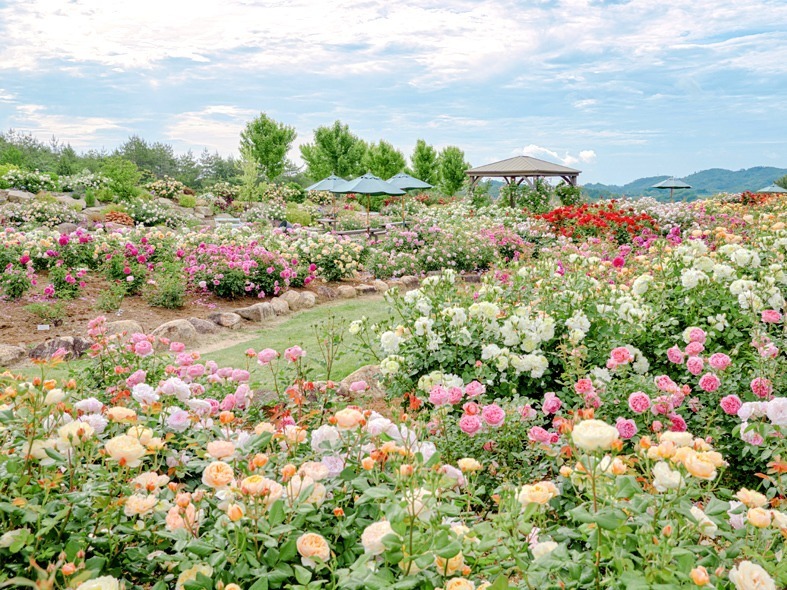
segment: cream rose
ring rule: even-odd
[[[325,478],[329,475],[329,470],[325,465],[319,462],[310,461],[305,463],[298,469],[298,473],[303,476],[307,476],[311,478],[315,481],[319,481]]]
[[[392,527],[388,521],[379,521],[367,526],[364,530],[361,536],[361,542],[364,548],[366,554],[374,556],[381,555],[385,550],[382,540],[387,534],[394,534]]]
[[[364,416],[359,410],[352,408],[346,408],[339,411],[334,415],[336,422],[336,426],[341,430],[349,430],[358,428],[364,422]]]
[[[207,466],[203,472],[202,478],[202,482],[206,485],[215,489],[227,487],[233,480],[234,474],[232,467],[227,463],[220,461],[214,461]]]
[[[145,515],[153,511],[158,502],[158,500],[155,495],[139,494],[133,494],[127,498],[124,507],[124,514],[129,517],[134,516],[140,516]]]
[[[207,564],[197,564],[192,567],[182,572],[178,577],[176,583],[176,590],[184,590],[184,587],[187,582],[196,580],[199,573],[207,577],[211,577],[213,573],[213,568]]]
[[[754,508],[750,508],[747,512],[747,519],[749,523],[758,528],[766,528],[771,525],[772,517],[770,511],[760,507],[756,507]]]
[[[766,496],[758,492],[749,490],[743,487],[736,495],[737,499],[750,508],[762,507],[767,504],[767,500]]]
[[[141,474],[132,480],[132,483],[136,489],[145,490],[152,493],[157,493],[159,489],[167,485],[170,480],[168,476],[159,474],[153,471],[149,471]]]
[[[150,428],[147,428],[141,425],[136,425],[129,428],[126,433],[130,436],[137,438],[142,445],[146,445],[152,440],[154,433]]]
[[[229,457],[233,455],[235,451],[235,447],[232,442],[223,440],[218,440],[216,441],[212,441],[207,444],[207,452],[209,456],[215,459],[221,459]]]
[[[95,432],[94,428],[86,422],[78,421],[73,421],[58,428],[58,435],[61,441],[70,445],[76,445],[87,440],[93,436]]]
[[[309,567],[316,567],[315,559],[319,559],[323,562],[327,562],[330,558],[330,548],[326,540],[322,535],[315,533],[305,533],[298,538],[296,544],[298,552],[301,556],[303,565]]]
[[[582,421],[575,426],[572,432],[572,439],[575,445],[581,449],[590,452],[600,450],[608,450],[612,447],[613,443],[619,439],[619,434],[616,428],[602,421],[594,419]]]
[[[712,521],[709,518],[701,509],[696,506],[692,506],[690,510],[691,515],[697,520],[698,526],[702,534],[711,538],[714,538],[718,529],[717,525]]]
[[[289,503],[292,504],[299,499],[302,493],[313,485],[311,492],[303,501],[320,507],[324,501],[326,493],[326,489],[324,485],[314,481],[311,477],[295,475],[288,481],[286,489]]]
[[[457,461],[457,465],[463,473],[471,473],[479,471],[483,468],[480,462],[473,458],[462,458]]]
[[[664,492],[670,489],[678,489],[682,484],[682,478],[679,472],[671,469],[667,463],[663,461],[659,461],[652,469],[654,477],[653,484],[654,488],[659,492]]]
[[[284,437],[288,443],[292,445],[301,444],[306,441],[307,433],[305,429],[295,425],[287,425],[284,429]]]
[[[136,467],[140,465],[146,452],[146,448],[142,446],[137,438],[127,435],[121,435],[108,440],[105,444],[105,449],[111,460],[117,461],[121,466]]]
[[[553,498],[559,495],[560,493],[556,486],[550,480],[533,484],[524,485],[517,495],[518,502],[524,507],[531,503],[542,505],[546,504]]]
[[[121,423],[133,422],[136,419],[137,415],[135,411],[131,409],[119,406],[111,408],[107,411],[107,416],[111,421]]]
[[[736,590],[776,590],[776,584],[765,569],[759,565],[749,561],[742,561],[730,571],[729,578],[735,586]]]
[[[447,581],[444,586],[444,590],[475,590],[475,585],[473,582],[462,577],[454,578]]]
[[[535,560],[537,560],[549,554],[557,548],[558,543],[551,541],[544,541],[533,544],[530,548],[532,553]]]
[[[77,586],[76,590],[119,590],[119,581],[111,576],[102,576],[100,577],[86,581]]]
[[[447,559],[439,556],[435,556],[435,564],[438,571],[441,575],[448,576],[453,576],[456,572],[461,571],[464,566],[464,559],[463,554],[461,551],[452,557]]]
[[[668,431],[661,434],[659,438],[661,442],[669,441],[674,443],[678,447],[693,447],[694,439],[693,435],[687,432],[678,432]]]
[[[66,395],[62,389],[55,388],[48,391],[44,401],[45,405],[54,405],[61,402],[65,399]]]

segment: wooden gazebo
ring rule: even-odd
[[[508,185],[520,186],[524,180],[534,189],[538,180],[547,177],[559,177],[571,186],[576,186],[578,175],[582,171],[528,156],[517,156],[505,160],[470,169],[466,173],[471,181],[471,188],[475,186],[481,178],[503,178]],[[510,198],[513,200],[513,193]]]

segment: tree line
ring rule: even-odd
[[[416,142],[408,164],[404,154],[387,141],[368,142],[352,133],[348,125],[338,121],[315,129],[312,142],[300,146],[300,154],[305,166],[298,167],[286,157],[296,138],[295,129],[262,113],[246,124],[242,131],[239,148],[240,158],[226,157],[206,149],[196,156],[192,151],[177,155],[171,145],[160,142],[150,142],[134,134],[114,150],[89,150],[79,154],[68,144],[62,144],[54,138],[47,144],[30,135],[11,130],[0,134],[0,166],[15,166],[61,176],[75,174],[86,169],[92,172],[100,172],[129,162],[138,169],[142,183],[170,176],[195,190],[222,182],[240,185],[249,182],[296,182],[304,186],[332,174],[348,179],[369,171],[385,180],[401,172],[406,172],[436,187],[445,194],[454,195],[463,185],[468,164],[462,150],[455,146],[448,146],[439,151],[422,139]]]

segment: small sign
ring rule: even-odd
[[[43,325],[37,325],[37,330],[40,331],[46,331],[50,330],[50,325],[46,324],[41,324]]]

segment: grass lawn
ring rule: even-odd
[[[307,358],[314,360],[321,358],[314,326],[331,318],[344,325],[344,336],[343,355],[335,361],[331,376],[333,380],[340,380],[371,360],[349,349],[348,345],[354,338],[345,331],[350,322],[365,316],[373,323],[388,319],[391,315],[391,308],[381,295],[328,303],[280,318],[274,323],[263,325],[258,329],[222,333],[222,340],[196,347],[202,354],[202,361],[213,360],[221,366],[244,367],[246,363],[245,351],[249,348],[259,351],[264,348],[272,348],[280,352],[289,347],[299,344],[307,353]],[[63,379],[68,377],[69,368],[80,369],[88,365],[90,359],[81,359],[76,361],[46,368],[46,378]],[[31,377],[41,375],[40,367],[29,365],[13,371]],[[258,373],[263,379],[261,385],[266,387],[265,373]],[[314,377],[323,378],[322,371]]]

